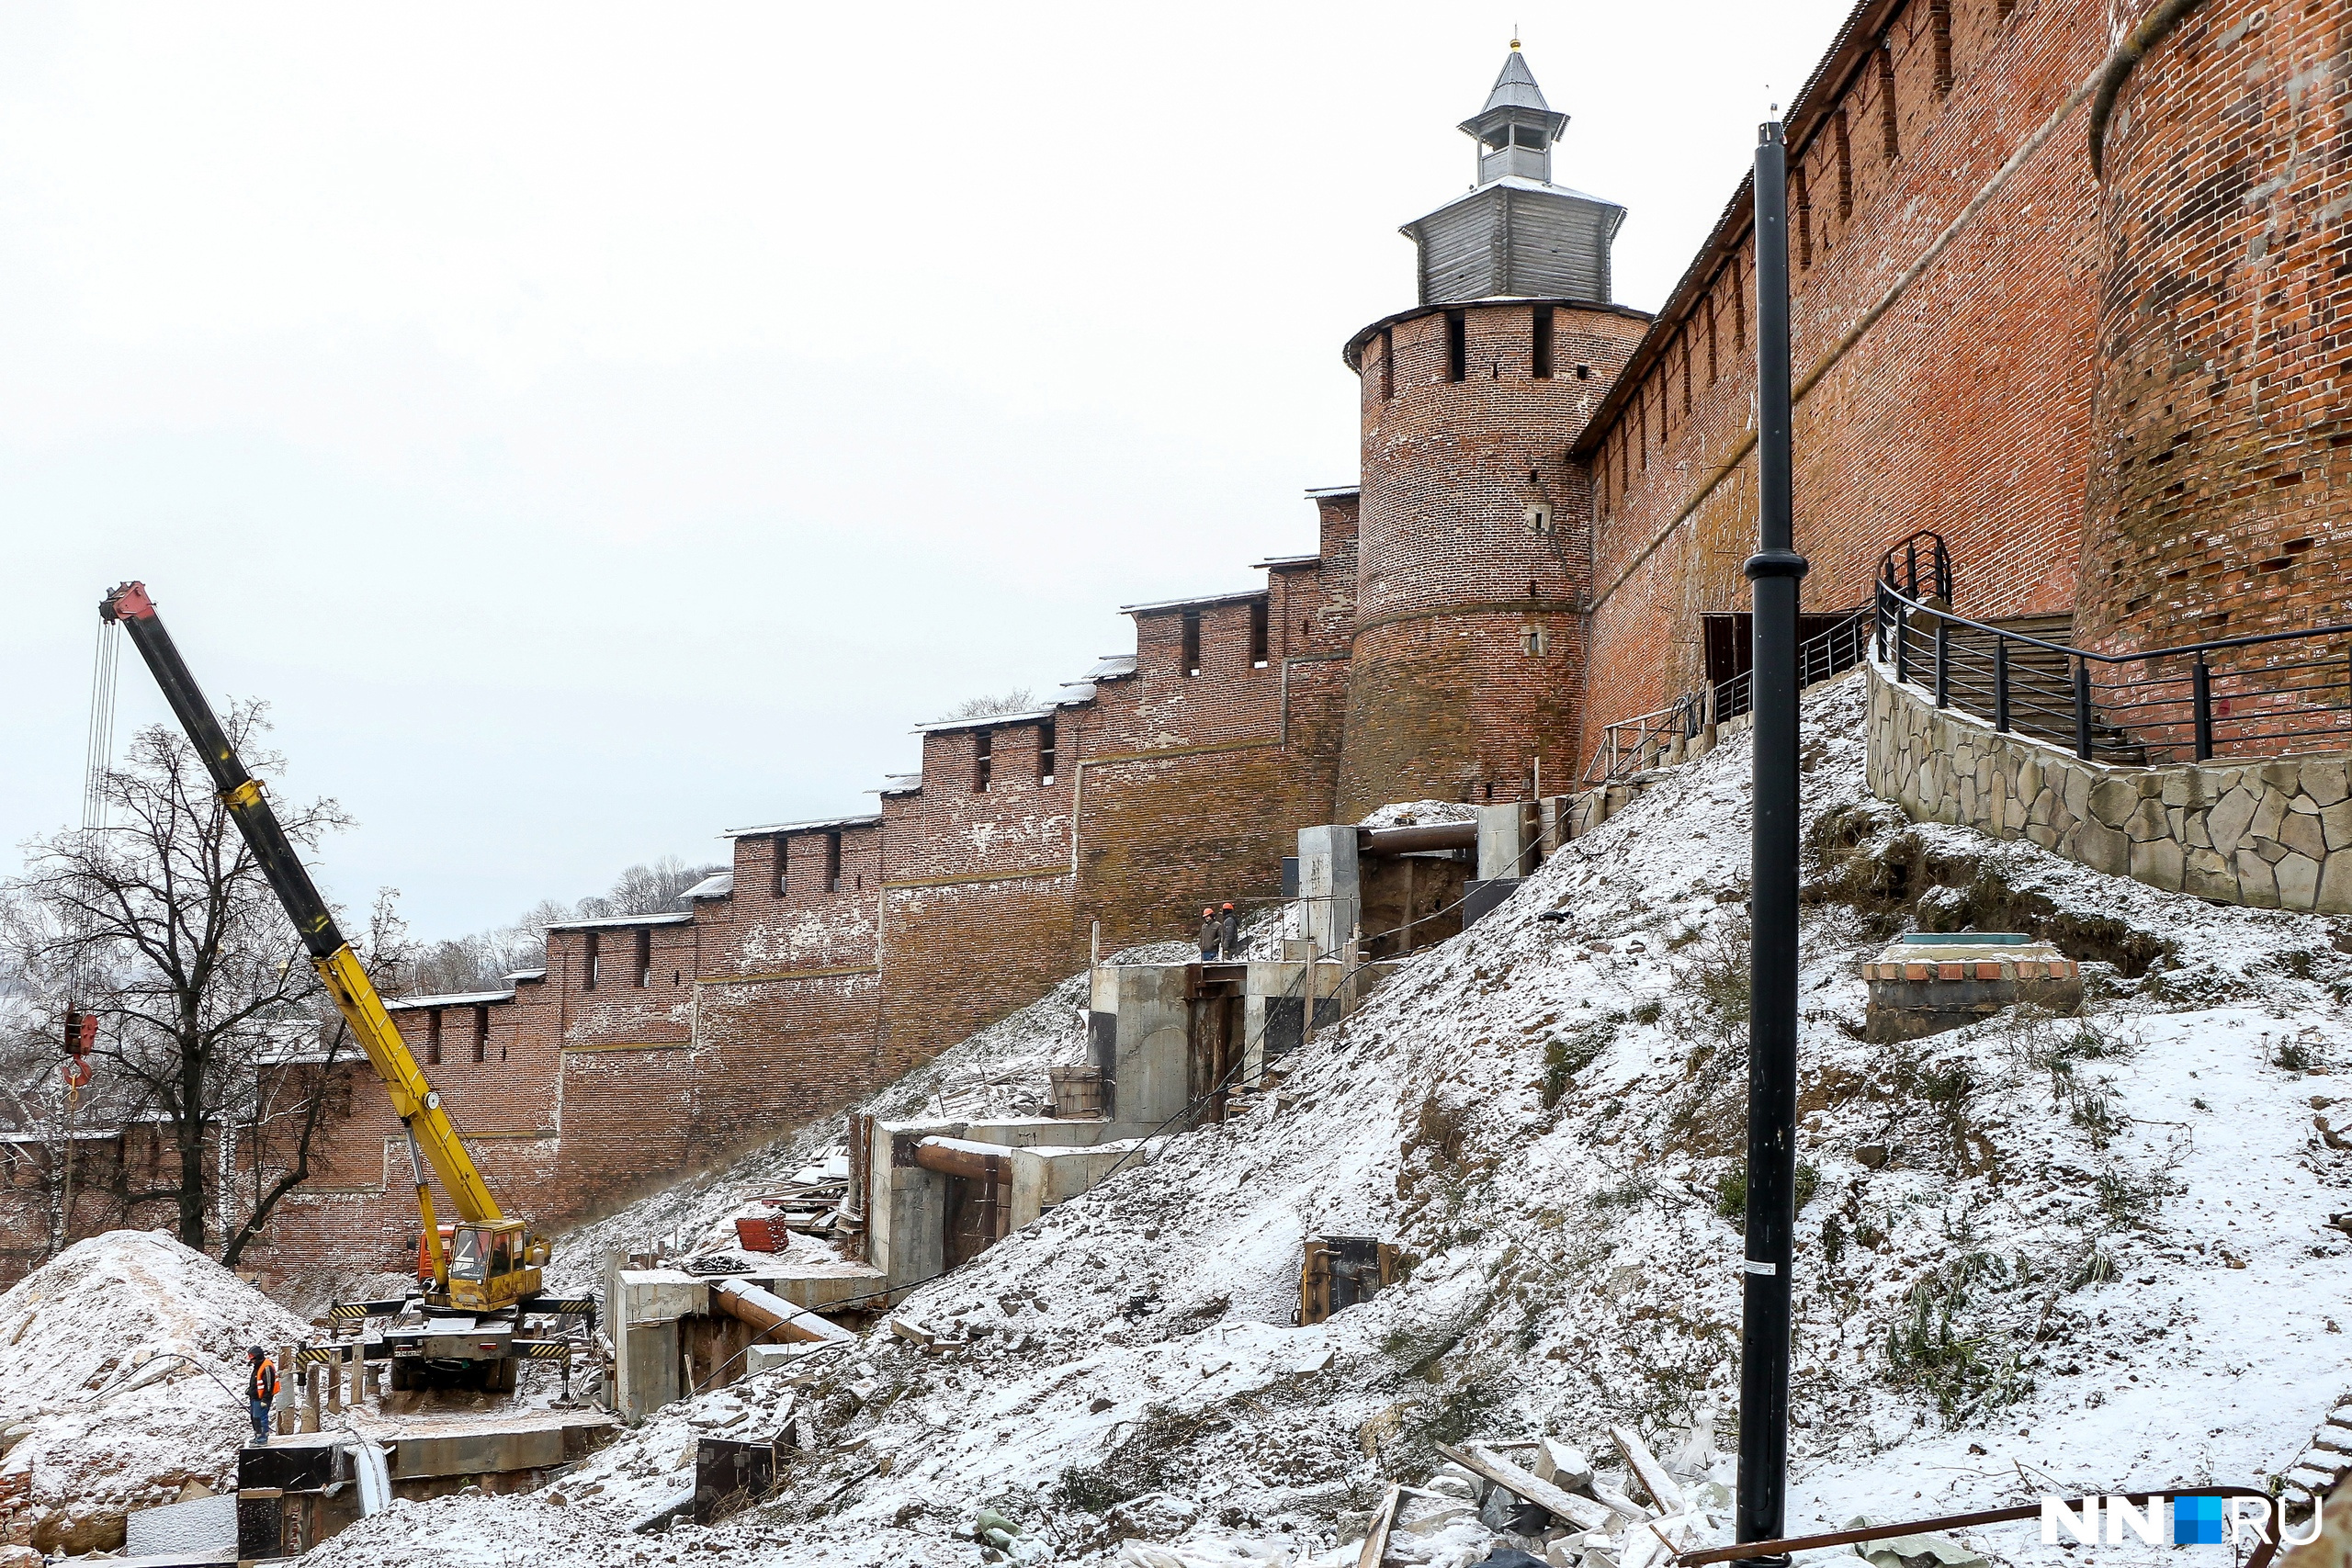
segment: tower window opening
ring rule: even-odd
[[[1053,718],[1047,718],[1039,726],[1038,736],[1037,775],[1039,784],[1049,784],[1055,782],[1057,772],[1057,727]]]
[[[600,956],[600,931],[592,931],[585,932],[582,966],[582,990],[594,990],[597,985]]]
[[[1523,651],[1530,656],[1542,656],[1549,651],[1548,634],[1544,628],[1538,626],[1525,628],[1522,637]]]
[[[842,834],[838,829],[825,834],[825,886],[828,892],[839,893],[842,886]]]
[[[1554,518],[1553,508],[1548,502],[1538,502],[1526,508],[1526,518],[1532,532],[1539,536],[1547,535],[1552,531]],[[1530,597],[1536,597],[1534,582],[1530,583]]]
[[[982,728],[974,732],[973,774],[973,792],[985,793],[989,787],[993,758],[993,737],[991,729]]]
[[[1576,378],[1581,380],[1589,379],[1590,376],[1590,366],[1587,363],[1579,363],[1575,366],[1574,372]]]
[[[1270,626],[1270,608],[1268,599],[1256,599],[1250,603],[1250,658],[1252,668],[1264,668],[1269,664]]]
[[[1894,63],[1891,42],[1883,40],[1876,53],[1876,71],[1880,97],[1881,123],[1883,156],[1887,162],[1894,162],[1899,154]]]
[[[1731,268],[1731,294],[1733,304],[1736,350],[1744,352],[1746,347],[1745,332],[1746,323],[1744,286],[1737,259],[1734,257]]]
[[[474,1010],[474,1031],[471,1057],[474,1063],[481,1064],[486,1062],[490,1023],[490,1008],[486,1005],[478,1005]]]
[[[1540,585],[1538,581],[1531,579],[1528,584],[1528,597],[1532,600],[1541,598]]]
[[[1533,310],[1532,362],[1532,375],[1535,378],[1551,379],[1554,373],[1554,311],[1550,306],[1538,306]]]
[[[1198,611],[1187,611],[1182,616],[1180,657],[1180,671],[1188,678],[1200,676],[1202,668],[1201,645],[1201,616]]]
[[[1717,326],[1713,294],[1711,290],[1704,299],[1704,313],[1710,386],[1713,385],[1719,376]]]
[[[1464,381],[1466,375],[1466,310],[1450,310],[1445,312],[1445,323],[1447,363],[1447,380],[1455,383]]]
[[[788,839],[785,836],[779,835],[773,840],[773,853],[774,896],[781,899],[788,896]]]
[[[442,1061],[443,1019],[442,1009],[430,1009],[427,1016],[426,1065],[438,1065]]]
[[[1948,94],[1953,83],[1951,13],[1950,0],[1930,0],[1929,8],[1930,30],[1934,54],[1935,85],[1939,96]]]
[[[639,927],[635,933],[635,986],[639,988],[650,988],[651,982],[651,930],[647,927]]]
[[[1393,400],[1396,390],[1393,331],[1384,328],[1379,336],[1379,394],[1384,401]]]

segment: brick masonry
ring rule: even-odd
[[[2119,98],[2107,139],[2097,419],[2077,630],[2098,647],[2120,650],[2352,621],[2351,419],[2346,407],[2352,323],[2342,265],[2352,227],[2352,22],[2341,6],[2217,3],[2201,6],[2135,72]]]
[[[894,781],[866,816],[736,835],[732,888],[676,917],[557,931],[546,971],[494,1002],[444,1005],[438,1081],[509,1204],[552,1225],[586,1216],[869,1091],[1082,965],[1095,922],[1110,944],[1185,934],[1205,902],[1271,898],[1295,829],[1403,798],[1518,799],[1573,788],[1606,723],[1659,707],[1703,680],[1701,616],[1744,610],[1755,525],[1753,254],[1743,189],[1655,320],[1602,301],[1483,299],[1446,308],[1409,309],[1364,328],[1344,348],[1361,380],[1362,489],[1317,491],[1317,550],[1265,563],[1263,584],[1193,604],[1135,606],[1136,658],[1103,665],[1046,712],[925,730],[920,776]],[[1951,542],[1963,615],[2074,614],[2077,636],[2109,649],[2346,618],[2346,536],[2338,494],[2352,441],[2341,414],[2347,72],[2344,10],[2208,0],[2139,64],[2115,104],[2103,186],[2088,167],[2089,106],[2064,107],[2138,12],[2044,0],[1864,0],[1791,112],[1797,526],[1812,612],[1860,604],[1884,547],[1923,526]],[[2246,901],[2334,907],[2342,799],[2324,761],[2175,771],[2090,770],[1883,694],[1873,716],[1873,776],[1927,813],[2041,840],[2121,872]],[[398,1265],[415,1226],[398,1133],[360,1066],[346,1063],[322,1173],[285,1210],[268,1254]],[[400,1014],[421,1046],[432,1008]]]

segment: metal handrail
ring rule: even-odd
[[[2144,763],[2151,741],[2128,735],[2114,720],[2165,710],[2181,716],[2182,695],[2142,697],[2139,693],[2185,686],[2190,753],[2200,762],[2215,756],[2217,724],[2231,732],[2220,738],[2233,745],[2284,742],[2342,735],[2352,745],[2352,655],[2293,660],[2251,671],[2221,670],[2224,676],[2280,675],[2322,669],[2341,669],[2344,678],[2288,684],[2222,697],[2218,713],[2209,655],[2226,650],[2352,635],[2352,625],[2332,625],[2295,631],[2254,634],[2153,649],[2113,653],[2080,649],[1971,619],[1917,595],[1917,559],[1919,535],[1914,535],[1883,555],[1873,600],[1875,657],[1892,666],[1895,681],[1913,684],[1914,616],[1933,617],[1931,693],[1937,708],[1953,706],[1955,689],[1970,706],[1987,694],[1985,677],[1967,673],[1970,661],[1990,665],[1991,722],[1997,732],[2009,733],[2018,714],[2047,718],[2051,729],[2071,719],[2073,750],[2086,761],[2102,747]],[[2094,705],[2091,670],[2095,666],[2146,665],[2151,672],[2109,689],[2132,691],[2137,700]],[[2011,645],[2058,654],[2069,667],[2063,683],[2051,670],[2011,669]],[[2264,730],[2256,727],[2312,713],[2346,716],[2346,721],[2311,728]],[[1992,638],[1990,656],[1952,646],[1955,627]],[[2232,714],[2229,704],[2248,698],[2272,703],[2288,698],[2293,706]],[[1938,538],[1934,552],[1939,587],[1949,587],[1948,556]],[[2302,702],[2308,693],[2347,692],[2345,704]],[[2190,660],[2180,674],[2154,673],[2155,660]],[[1897,585],[1896,552],[1903,551],[1911,592]],[[2031,700],[2036,695],[2056,699],[2060,707]],[[2014,700],[2021,685],[2028,701]],[[2100,738],[2102,728],[2120,739]]]
[[[1984,632],[2011,642],[2022,643],[2067,655],[2109,664],[2131,663],[2233,648],[2327,636],[2352,634],[2352,623],[2332,625],[2302,630],[2256,635],[2128,653],[2111,654],[2059,644],[1964,617],[1917,600],[1909,599],[1899,591],[1882,584],[1882,592],[1904,604],[1907,608],[1932,615],[1956,626]]]
[[[1579,781],[1589,786],[1616,781],[1641,770],[1645,761],[1656,757],[1655,741],[1664,742],[1678,733],[1685,739],[1694,739],[1709,726],[1747,713],[1751,704],[1747,694],[1752,683],[1752,671],[1744,671],[1727,680],[1683,694],[1667,707],[1604,726],[1603,738]],[[1864,622],[1873,612],[1873,605],[1867,603],[1842,613],[1835,624],[1798,646],[1797,657],[1800,682],[1807,684],[1834,676],[1861,662],[1870,635]],[[1630,748],[1618,745],[1618,731],[1632,731],[1635,738]],[[1839,650],[1840,638],[1851,644],[1845,654]]]

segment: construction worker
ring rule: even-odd
[[[1214,962],[1216,957],[1221,937],[1221,931],[1215,907],[1205,907],[1203,911],[1202,924],[1198,935],[1198,943],[1203,962]]]
[[[256,1443],[265,1444],[268,1441],[270,1413],[279,1389],[277,1371],[273,1359],[263,1347],[255,1346],[249,1349],[250,1372],[248,1393],[249,1413],[254,1427]]]
[[[1229,962],[1238,961],[1240,956],[1240,944],[1238,922],[1235,905],[1228,900],[1223,906],[1221,920],[1219,926],[1219,945],[1223,957]]]

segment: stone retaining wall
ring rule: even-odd
[[[2352,913],[2352,788],[2346,754],[2135,768],[2081,761],[2064,750],[2015,734],[1997,734],[1983,720],[1946,708],[1872,666],[1868,738],[1868,778],[1874,792],[1917,819],[1970,827],[2000,839],[2024,838],[2091,868],[2200,897],[2256,907]]]

